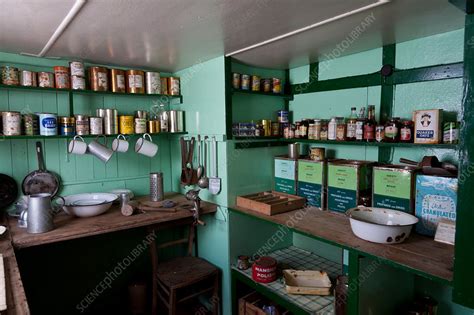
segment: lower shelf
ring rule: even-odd
[[[271,299],[275,297],[282,300],[288,304],[294,305],[298,309],[300,314],[304,313],[311,314],[323,314],[325,315],[334,313],[334,296],[296,295],[291,295],[286,292],[284,281],[281,277],[278,280],[268,284],[257,283],[253,281],[251,268],[243,271],[232,266],[233,273],[238,279],[242,280],[257,291]],[[332,280],[342,273],[342,264],[334,262],[297,247],[291,246],[290,247],[274,251],[267,255],[276,259],[280,265],[282,264],[292,269],[303,270],[321,270],[326,271]]]

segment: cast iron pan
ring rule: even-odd
[[[6,208],[7,207],[11,205],[16,199],[18,195],[18,188],[16,183],[14,179],[9,176],[4,174],[0,174],[0,209]]]
[[[28,195],[42,193],[49,193],[53,196],[55,196],[59,189],[60,181],[58,176],[53,173],[46,170],[44,164],[41,142],[37,142],[36,145],[38,164],[39,169],[28,174],[24,179],[22,185],[22,190],[24,195]]]

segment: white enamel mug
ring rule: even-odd
[[[116,139],[113,140],[112,146],[112,150],[115,152],[127,152],[129,148],[129,143],[126,138],[123,134],[119,134]]]
[[[135,152],[138,153],[145,155],[149,157],[153,157],[157,154],[158,150],[158,145],[154,144],[151,137],[148,133],[145,133],[142,137],[138,139],[135,145]],[[149,140],[146,140],[147,136]]]
[[[81,136],[76,135],[70,142],[68,146],[68,153],[70,153],[82,155],[86,153],[87,151],[88,146],[87,144]],[[81,139],[79,140],[76,139]]]
[[[98,141],[99,135],[95,140],[91,141],[88,146],[88,150],[91,154],[95,156],[101,160],[105,163],[109,161],[113,154],[113,152],[111,149],[107,147],[107,139],[104,135],[104,144],[99,143]]]

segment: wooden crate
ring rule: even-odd
[[[274,215],[302,208],[305,206],[306,200],[305,198],[278,192],[272,191],[268,191],[242,196],[237,196],[237,206],[248,209],[268,215]]]
[[[263,303],[264,304],[275,304],[270,302],[259,294],[254,291],[249,294],[239,299],[239,308],[238,315],[267,315],[258,305]],[[280,307],[277,307],[278,314],[284,315],[288,315],[289,313],[288,311],[284,310]]]

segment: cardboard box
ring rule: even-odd
[[[441,143],[441,128],[443,109],[432,109],[430,110],[418,110],[413,112],[414,130],[414,143],[425,144],[436,144]]]
[[[419,168],[410,166],[388,165],[384,165],[380,166],[374,166],[373,170],[372,207],[388,208],[414,214],[415,178]]]
[[[416,227],[417,232],[424,235],[433,236],[435,233],[437,225],[440,219],[447,219],[456,222],[457,191],[458,189],[458,178],[441,177],[426,175],[416,175],[416,199],[415,203],[416,215],[420,220]]]
[[[296,160],[285,157],[275,157],[274,163],[275,169],[275,174],[274,178],[275,184],[275,191],[289,194],[296,195],[297,193],[297,164]]]
[[[297,191],[298,195],[307,199],[307,205],[313,206],[322,210],[325,209],[325,200],[326,178],[326,161],[316,161],[305,159],[299,159],[297,166]]]

